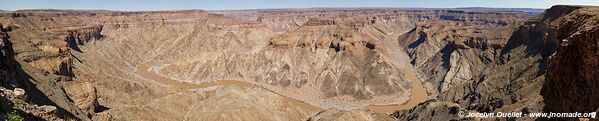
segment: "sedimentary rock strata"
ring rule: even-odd
[[[455,116],[458,111],[476,112],[517,111],[535,112],[546,111],[590,111],[597,106],[590,102],[586,108],[569,105],[546,108],[568,101],[580,103],[593,100],[593,77],[597,71],[595,38],[596,8],[564,6],[556,6],[539,15],[528,12],[497,9],[405,9],[383,8],[239,10],[231,11],[214,11],[192,10],[133,12],[54,10],[28,10],[0,13],[0,33],[2,56],[2,87],[24,87],[28,99],[36,99],[38,104],[56,105],[58,117],[74,117],[84,120],[445,120],[472,120]],[[562,97],[548,99],[546,95]]]
[[[599,27],[596,25],[599,20],[596,14],[599,14],[599,8],[593,7],[558,6],[553,9],[561,9],[565,11],[551,23],[558,24],[556,38],[559,44],[557,46],[554,54],[549,57],[546,78],[541,94],[544,96],[545,107],[545,111],[550,112],[595,112],[599,107],[597,93],[597,88],[599,88],[596,77],[599,76],[599,56],[598,41]],[[554,16],[559,13],[554,12]]]
[[[519,26],[510,37],[506,44],[500,47],[495,60],[490,63],[486,64],[479,75],[473,75],[473,79],[465,83],[456,85],[441,93],[437,98],[443,102],[460,104],[466,111],[485,112],[521,112],[525,113],[536,112],[593,112],[597,106],[590,102],[595,102],[592,95],[593,85],[590,76],[595,75],[596,61],[593,56],[596,44],[592,35],[596,20],[591,16],[597,16],[595,7],[579,6],[554,6],[540,15],[533,17]],[[396,112],[395,116],[401,119],[418,116],[418,112],[423,113],[436,112],[434,108],[429,107],[430,104],[422,104],[411,110]],[[511,120],[508,118],[485,118],[482,120]],[[551,120],[574,120],[574,118],[554,118]],[[516,120],[531,120],[531,117],[523,117]],[[443,113],[439,115],[451,115],[454,113]],[[575,105],[571,102],[580,102]],[[426,109],[419,111],[415,109]],[[545,117],[540,119],[547,120]]]

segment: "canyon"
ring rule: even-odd
[[[322,8],[286,9],[222,10],[217,11],[187,10],[129,12],[125,11],[37,9],[33,10],[0,11],[1,89],[7,95],[14,95],[22,89],[27,97],[11,96],[1,99],[11,105],[36,105],[55,106],[56,111],[45,111],[41,108],[18,109],[30,119],[53,120],[73,119],[86,120],[316,120],[323,121],[340,120],[551,120],[531,117],[477,119],[457,116],[459,112],[593,112],[599,108],[597,96],[599,61],[598,37],[599,8],[591,6],[576,6],[556,5],[545,11],[534,9],[468,8]],[[35,109],[43,113],[27,113]]]

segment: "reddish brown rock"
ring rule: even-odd
[[[96,90],[91,83],[87,82],[77,82],[71,81],[73,82],[65,82],[63,83],[63,87],[68,95],[74,102],[76,106],[80,108],[89,112],[96,112],[96,109],[98,106]]]
[[[599,23],[599,8],[593,7],[561,6],[554,6],[549,11],[569,11],[563,12],[556,18],[556,22],[559,22],[557,39],[561,40],[554,53],[549,60],[548,70],[546,76],[546,80],[541,93],[543,95],[546,104],[545,111],[550,112],[594,112],[599,106],[599,72],[599,26],[597,26]]]

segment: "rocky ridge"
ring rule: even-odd
[[[549,58],[546,74],[546,80],[543,86],[541,93],[544,99],[545,105],[544,111],[549,112],[596,112],[599,108],[597,93],[599,86],[595,77],[599,76],[599,39],[597,35],[599,34],[599,27],[597,26],[599,22],[599,8],[595,7],[573,6],[557,6],[556,9],[560,8],[565,12],[558,17],[549,16],[546,18],[554,18],[554,23],[560,26],[556,26],[556,40],[558,40],[555,51]]]
[[[2,114],[0,118],[5,119],[9,118],[11,114],[14,115],[18,115],[24,120],[61,120],[69,118],[67,117],[61,117],[56,114],[57,109],[55,106],[45,105],[40,106],[26,102],[24,101],[28,100],[24,90],[20,88],[16,88],[13,90],[6,89],[4,88],[0,88],[1,93],[0,93],[2,105]],[[9,112],[12,110],[14,112]]]
[[[401,48],[396,45],[383,43],[395,43],[394,39],[405,32],[419,20],[437,20],[449,23],[465,21],[482,21],[478,24],[502,25],[506,22],[516,22],[526,16],[516,13],[504,13],[496,14],[481,12],[439,11],[429,11],[371,10],[370,9],[350,11],[333,10],[298,12],[293,11],[284,15],[293,17],[278,17],[283,12],[290,12],[283,10],[259,11],[258,21],[264,23],[272,30],[278,30],[272,26],[288,24],[281,21],[277,22],[262,21],[266,19],[290,18],[306,16],[306,20],[299,28],[280,30],[282,33],[271,38],[267,47],[256,54],[244,54],[249,56],[237,56],[220,58],[213,61],[192,63],[183,65],[175,64],[165,68],[163,72],[167,76],[181,80],[212,80],[227,79],[232,77],[262,80],[273,85],[281,86],[286,90],[297,90],[287,85],[293,85],[300,90],[305,90],[302,85],[317,85],[308,89],[319,88],[323,98],[334,97],[343,97],[339,100],[352,100],[356,101],[375,98],[381,96],[405,91],[406,85],[401,76],[401,67],[407,64],[402,59],[407,57],[401,54]],[[238,69],[215,71],[223,68],[210,68],[214,65],[224,65],[228,63],[247,63],[239,65],[253,65],[257,67],[247,66],[233,66],[227,68],[242,68]],[[272,66],[268,65],[252,63],[257,59],[265,59],[258,62],[275,62]],[[373,14],[368,16],[350,16],[360,12]],[[270,75],[266,78],[260,77],[249,77],[246,75]],[[499,16],[509,16],[504,20],[498,20]],[[320,65],[316,68],[303,64]],[[358,71],[363,70],[381,69],[385,70],[369,71]],[[481,20],[470,16],[483,16]],[[445,16],[439,16],[440,13],[450,13]],[[380,104],[385,104],[384,101],[374,101]],[[274,60],[288,60],[283,63]],[[284,73],[276,73],[275,71],[283,70]],[[228,72],[223,74],[213,72]],[[375,67],[364,66],[362,65],[370,65]],[[321,60],[333,60],[329,62]],[[355,82],[356,79],[361,81]]]
[[[456,117],[455,111],[490,112],[521,111],[525,112],[560,111],[577,107],[570,105],[558,106],[549,109],[547,105],[557,105],[564,100],[587,102],[586,95],[575,95],[569,98],[544,99],[543,96],[575,92],[570,90],[582,90],[587,94],[592,95],[594,66],[593,43],[593,37],[595,20],[593,7],[555,6],[540,15],[525,21],[528,17],[525,13],[500,11],[369,9],[350,9],[346,10],[328,9],[271,10],[239,11],[218,15],[199,10],[176,11],[138,12],[37,10],[20,11],[3,14],[2,23],[15,29],[6,35],[11,37],[15,60],[25,66],[25,72],[37,80],[51,80],[36,83],[58,86],[41,87],[43,93],[53,95],[48,100],[59,102],[57,106],[82,119],[90,118],[108,120],[106,117],[122,120],[176,119],[181,120],[250,120],[254,119],[277,120],[393,120],[386,115],[365,110],[346,110],[370,104],[390,104],[405,101],[414,80],[406,80],[403,68],[410,65],[415,67],[432,100],[423,103],[413,109],[395,112],[392,117],[402,120],[479,120]],[[268,89],[231,86],[215,87],[208,89],[183,89],[157,83],[153,79],[135,74],[142,64],[151,65],[161,76],[191,84],[199,84],[216,80],[240,80],[260,85]],[[279,94],[288,95],[308,94],[296,97],[316,97],[308,101],[321,102],[321,107],[342,109],[312,110],[296,105]],[[562,88],[564,80],[571,80],[574,84],[569,88]],[[277,111],[269,114],[249,111],[253,109]],[[588,109],[572,109],[586,111],[594,110],[594,103],[589,103]],[[218,109],[220,116],[205,109]],[[234,119],[232,115],[248,116]],[[577,63],[587,64],[578,68]],[[567,76],[575,73],[580,74],[573,77]],[[482,119],[487,120],[509,120],[505,119]]]
[[[468,112],[472,111],[479,112],[522,112],[526,113],[535,112],[593,112],[597,106],[577,106],[570,105],[570,109],[562,108],[576,101],[585,102],[593,100],[591,92],[593,87],[589,86],[567,86],[568,81],[575,82],[573,78],[580,78],[584,81],[586,76],[593,76],[595,68],[593,57],[593,36],[581,36],[588,32],[592,32],[595,19],[593,19],[595,7],[579,6],[569,6],[557,5],[547,10],[542,14],[532,18],[522,24],[517,28],[503,47],[499,47],[495,59],[483,66],[482,71],[462,84],[455,85],[437,96],[438,101],[430,101],[422,104],[413,109],[395,112],[394,116],[400,119],[411,119],[432,112],[449,112],[436,115],[448,115],[455,118],[455,110],[451,108],[439,108],[429,106],[435,103],[449,103],[463,108],[454,108]],[[575,46],[579,49],[567,49],[571,43],[570,39],[580,43],[591,42],[580,46]],[[458,120],[513,120],[508,118],[463,119],[457,116]],[[588,95],[573,94],[564,92],[573,92],[575,89],[579,92],[588,92]],[[531,120],[535,118],[522,117],[515,120]],[[433,116],[425,116],[426,120],[435,120]],[[570,70],[574,69],[584,73],[575,74]],[[589,85],[590,83],[582,81],[581,85]],[[584,107],[588,109],[576,109],[571,107]],[[559,119],[551,118],[555,120],[576,120],[574,119]],[[577,67],[586,64],[585,69]],[[571,60],[580,61],[574,64]],[[564,63],[570,65],[559,65]]]

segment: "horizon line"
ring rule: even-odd
[[[545,10],[550,8],[518,7],[485,7],[471,6],[469,7],[288,7],[274,8],[276,7],[270,8],[258,8],[236,9],[203,9],[199,8],[183,9],[166,9],[144,10],[125,10],[105,9],[83,8],[30,8],[11,10],[0,9],[0,11],[17,12],[17,11],[40,10],[54,10],[77,11],[107,11],[122,12],[126,12],[159,11],[177,11],[192,10],[215,11],[237,11],[260,10],[274,10],[297,9],[467,9],[471,8],[492,9],[530,9]],[[587,6],[585,5],[566,5],[569,6]],[[557,6],[556,4],[552,6]]]

